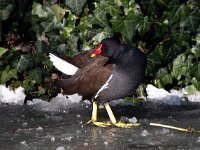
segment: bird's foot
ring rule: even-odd
[[[107,127],[112,125],[110,121],[104,121],[102,122],[89,120],[87,123],[88,124],[92,124],[99,127]]]
[[[142,125],[139,123],[125,123],[120,121],[116,123],[112,123],[111,121],[107,121],[99,122],[90,120],[86,123],[88,124],[92,124],[99,127],[107,127],[111,126],[123,128],[130,128],[138,126]]]
[[[95,125],[99,127],[106,127],[113,126],[123,128],[130,128],[135,127],[140,125],[140,123],[126,123],[119,121],[117,121],[108,103],[105,103],[104,105],[106,109],[110,119],[110,121],[100,122],[97,121],[97,112],[98,106],[96,102],[93,102],[93,108],[91,121],[90,119],[87,123],[87,124],[91,124]]]
[[[114,124],[113,125],[117,127],[124,128],[130,128],[142,125],[139,123],[125,123],[120,121]]]

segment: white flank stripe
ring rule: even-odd
[[[53,54],[49,53],[50,60],[52,61],[54,66],[60,71],[67,75],[73,75],[77,72],[78,68],[75,66],[62,59],[61,59]]]
[[[112,78],[113,76],[113,74],[111,74],[111,75],[104,85],[101,87],[95,96],[95,98],[97,98],[100,92],[107,88],[108,88],[109,82]]]

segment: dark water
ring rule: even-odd
[[[134,116],[143,124],[142,126],[129,129],[115,128],[116,127],[102,128],[84,124],[90,119],[91,111],[91,106],[86,106],[85,102],[74,106],[68,109],[60,111],[45,111],[32,106],[8,105],[0,104],[0,149],[7,150],[13,149],[18,150],[35,149],[40,150],[75,150],[77,149],[82,150],[89,149],[94,150],[111,149],[109,150],[118,149],[148,149],[152,150],[156,149],[181,150],[200,150],[200,134],[196,133],[186,133],[170,129],[149,126],[149,122],[168,124],[187,128],[191,126],[200,130],[200,107],[197,105],[191,105],[174,107],[156,106],[153,104],[145,104],[139,107],[129,106],[115,106],[113,109],[118,118],[121,116],[133,117]],[[101,108],[99,118],[104,120],[108,119],[105,110]]]

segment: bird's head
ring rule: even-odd
[[[105,40],[104,38],[98,46],[96,50],[92,53],[91,57],[96,57],[94,56],[100,55],[110,58],[114,58],[117,54],[120,49],[121,44],[122,45],[119,40],[114,39],[110,38],[106,38]]]

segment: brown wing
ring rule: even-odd
[[[88,97],[93,97],[98,91],[105,83],[108,79],[112,73],[113,67],[111,64],[107,64],[108,58],[101,56],[92,57],[89,62],[88,60],[84,63],[81,64],[87,64],[87,65],[78,71],[75,75],[68,79],[56,81],[57,88],[58,87],[59,87],[63,89],[63,93],[69,95],[77,93],[83,96]],[[78,56],[76,56],[76,58],[80,57],[80,55]]]
[[[95,60],[99,58],[94,58],[94,59],[91,57],[91,53],[92,54],[94,50],[88,50],[77,54],[72,57],[72,64],[78,67],[78,68],[82,68],[81,69],[85,67]]]
[[[55,53],[57,54],[53,53],[53,54],[66,61],[81,69],[88,65],[89,64],[94,60],[91,56],[91,54],[92,54],[94,50],[86,50],[88,51],[81,52],[71,57],[67,56],[65,56]]]

